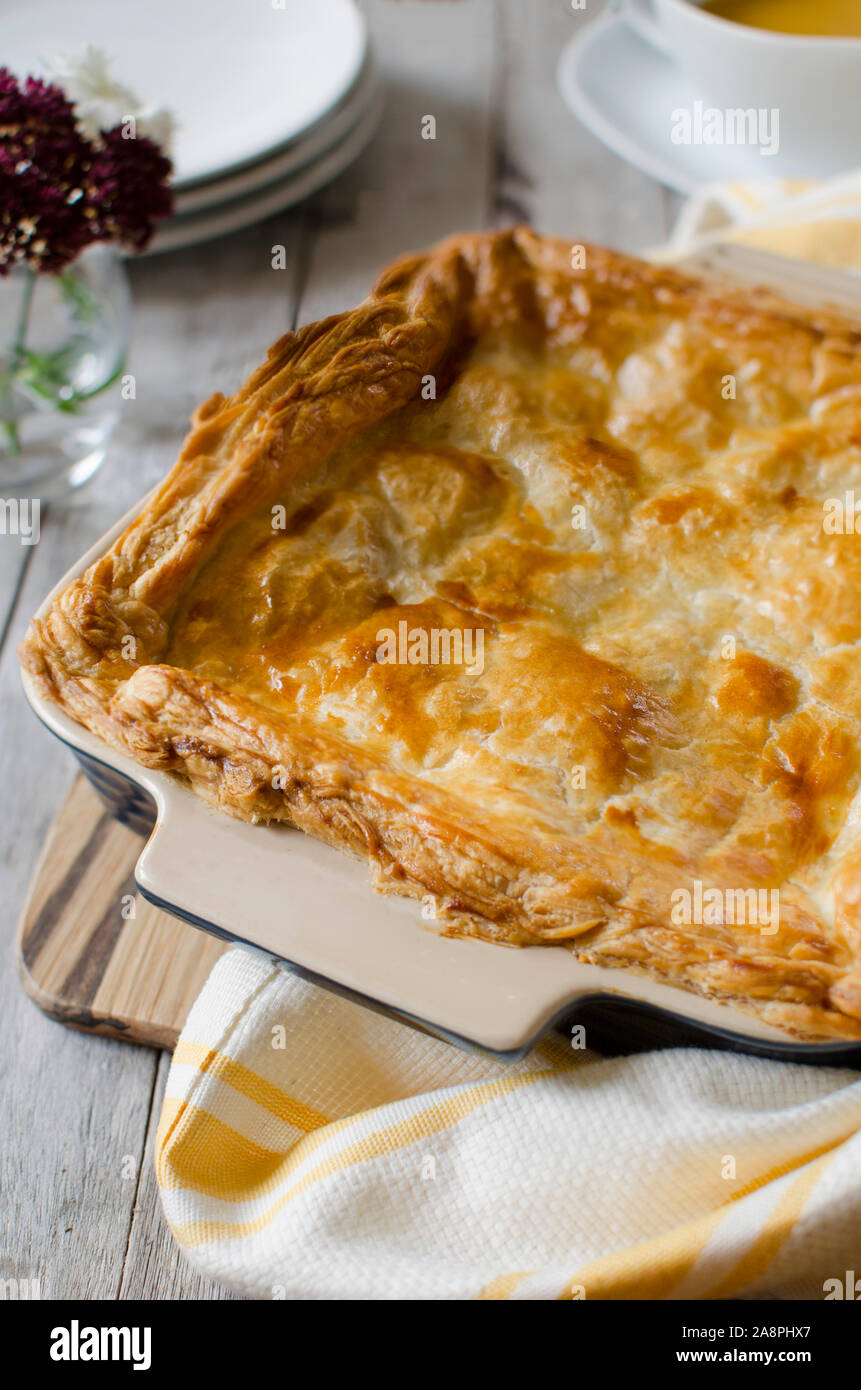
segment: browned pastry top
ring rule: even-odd
[[[593,247],[575,270],[569,246],[522,231],[456,238],[390,269],[360,308],[285,337],[236,396],[206,402],[167,481],[115,545],[30,628],[22,658],[46,694],[108,742],[149,765],[180,774],[226,811],[251,819],[283,819],[370,859],[382,889],[434,898],[442,927],[519,945],[564,942],[591,963],[635,967],[741,1007],[802,1037],[861,1037],[861,820],[857,800],[861,716],[861,539],[827,521],[832,500],[861,487],[861,352],[852,325],[753,293],[710,285]]]

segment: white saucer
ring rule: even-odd
[[[300,169],[291,177],[279,180],[249,195],[201,212],[172,218],[158,231],[144,254],[149,255],[172,251],[226,235],[262,220],[297,203],[317,191],[346,169],[358,156],[369,142],[377,127],[383,109],[383,94],[377,91],[368,110],[340,141],[320,158]]]
[[[605,145],[659,181],[688,194],[706,182],[789,177],[818,177],[841,170],[828,168],[829,152],[820,150],[806,173],[795,158],[789,166],[783,150],[765,157],[753,146],[674,144],[671,139],[673,110],[690,107],[703,96],[694,83],[666,56],[649,44],[620,16],[600,17],[583,28],[563,51],[558,68],[558,85],[565,104]]]
[[[133,5],[111,0],[4,0],[2,21],[3,61],[17,76],[42,73],[56,56],[77,57],[91,44],[108,54],[112,78],[131,89],[144,106],[166,106],[178,121],[173,152],[176,188],[218,177],[278,151],[326,118],[353,88],[363,68],[367,50],[367,25],[354,0],[280,0],[277,7],[269,0],[151,0]]]

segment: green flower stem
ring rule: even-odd
[[[29,264],[26,269],[26,274],[15,337],[12,345],[8,379],[12,384],[23,360],[37,274]],[[20,440],[17,421],[9,420],[3,422],[9,453],[15,457],[20,455]],[[8,396],[11,403],[11,388]]]
[[[29,264],[26,269],[26,276],[15,339],[12,348],[12,356],[11,371],[13,375],[21,363],[26,342],[34,290],[36,282],[36,273]]]

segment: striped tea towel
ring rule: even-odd
[[[652,260],[671,261],[706,248],[717,242],[729,242],[813,263],[861,274],[861,169],[822,181],[775,179],[746,183],[725,183],[704,185],[685,203],[669,242],[649,254]]]
[[[793,1066],[717,1052],[684,1049],[606,1060],[553,1035],[513,1067],[476,1058],[302,981],[258,952],[235,948],[219,960],[190,1015],[174,1054],[157,1142],[156,1165],[165,1214],[178,1243],[202,1272],[254,1297],[272,1299],[713,1299],[742,1296],[836,1297],[856,1269],[861,1295],[861,1077],[852,1071]]]

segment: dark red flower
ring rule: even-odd
[[[147,137],[127,138],[121,125],[102,135],[102,146],[95,154],[88,182],[88,198],[100,239],[118,241],[136,251],[142,250],[150,240],[157,221],[169,215],[172,210],[172,198],[168,185],[172,165],[154,142]]]
[[[14,262],[25,259],[38,268],[57,270],[70,262],[93,238],[84,201],[84,189],[91,156],[90,146],[77,129],[73,108],[59,88],[30,77],[21,88],[6,68],[0,70],[0,273],[5,273]]]
[[[60,271],[91,242],[113,240],[140,251],[150,239],[156,221],[172,212],[172,200],[168,184],[172,164],[149,138],[124,138],[122,126],[101,134],[99,141],[88,141],[77,125],[74,108],[58,86],[30,77],[21,86],[7,68],[0,68],[0,275],[5,275],[14,264],[24,260],[39,270]]]

